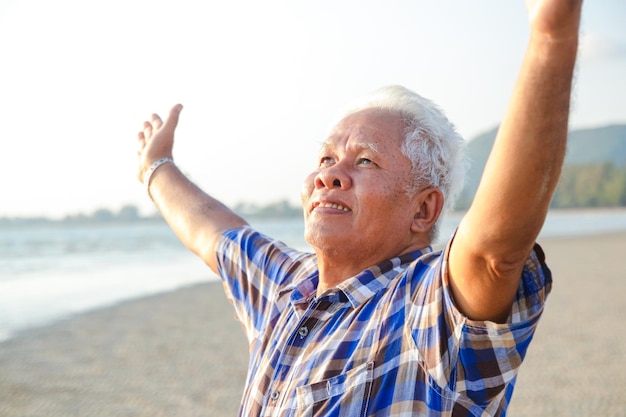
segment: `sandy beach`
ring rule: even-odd
[[[180,289],[174,292],[127,302],[112,307],[85,313],[49,326],[30,330],[0,344],[0,417],[145,416],[235,416],[247,370],[247,344],[219,283],[213,282]],[[626,262],[626,233],[598,236],[540,240],[556,280],[545,313],[521,371],[508,416],[517,417],[556,416],[587,416],[626,417]]]

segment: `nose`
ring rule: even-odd
[[[340,164],[335,164],[335,165],[321,169],[317,174],[315,178],[315,188],[327,188],[329,189],[336,188],[343,190],[350,189],[352,182],[350,176]]]

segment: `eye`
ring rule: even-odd
[[[371,165],[376,165],[373,161],[367,158],[359,158],[357,162],[358,165],[366,165],[364,166]]]
[[[322,166],[326,166],[334,164],[335,161],[334,158],[333,158],[329,156],[323,156],[320,158],[320,162],[319,165]]]

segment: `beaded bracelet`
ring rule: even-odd
[[[146,191],[152,200],[149,188],[152,176],[157,169],[164,164],[169,162],[173,163],[172,159],[168,157],[162,158],[154,162],[148,169],[145,173],[143,177],[143,183],[146,189]]]

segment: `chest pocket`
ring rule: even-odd
[[[353,417],[365,416],[367,412],[367,405],[371,392],[374,369],[374,362],[370,361],[350,370],[346,373],[318,382],[296,388],[297,409],[295,411],[295,417],[307,417],[331,415],[342,415]]]

